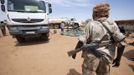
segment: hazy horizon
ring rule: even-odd
[[[70,18],[73,17],[79,20],[84,20],[93,18],[92,17],[92,11],[93,5],[94,7],[97,3],[104,2],[108,2],[110,5],[111,6],[110,15],[109,19],[116,20],[121,20],[134,19],[134,14],[133,16],[134,11],[134,7],[133,9],[134,4],[134,0],[49,0],[47,1],[51,2],[53,10],[53,12],[50,16],[50,18],[68,17]]]

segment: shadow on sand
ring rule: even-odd
[[[130,50],[126,52],[125,51],[124,55],[128,60],[133,61],[134,61],[134,50]],[[134,70],[134,65],[130,64],[128,65],[132,70],[133,72]]]
[[[16,48],[18,46],[27,46],[32,45],[41,44],[48,43],[49,42],[49,38],[48,40],[36,39],[29,39],[27,40],[22,43],[20,43],[16,41],[16,46],[15,44]]]
[[[132,70],[134,73],[134,65],[130,64],[128,65]]]
[[[66,74],[68,75],[83,75],[81,74],[74,69],[70,69],[69,72],[69,73]]]
[[[124,56],[128,59],[132,61],[134,61],[134,49],[132,50],[128,50],[130,51],[125,52],[123,56]]]

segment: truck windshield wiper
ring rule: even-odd
[[[43,13],[45,11],[31,11],[19,10],[14,10],[17,12],[22,12],[33,13]]]
[[[16,12],[22,12],[33,13],[37,13],[39,11],[30,11],[20,10],[16,10]]]
[[[36,10],[38,11],[27,11],[25,12],[36,13],[43,13],[45,11],[40,11]]]
[[[34,13],[38,13],[38,11],[25,11],[27,12]]]
[[[23,10],[14,10],[17,12],[26,12]]]

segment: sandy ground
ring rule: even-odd
[[[67,56],[67,51],[74,49],[75,46],[77,42],[77,38],[75,37],[64,36],[57,34],[52,34],[51,32],[50,39],[50,40],[46,42],[46,41],[33,40],[22,44],[17,43],[17,41],[10,36],[7,36],[0,38],[0,75],[81,75],[81,65],[83,60],[81,57],[81,53],[78,53],[76,60],[74,60],[71,58]],[[134,57],[134,46],[127,46],[124,55],[123,59],[122,57],[121,65],[119,68],[115,68],[111,67],[111,75],[134,75],[134,62],[132,61],[130,61],[126,58],[133,57]],[[129,37],[128,41],[134,41],[134,39],[130,39]]]

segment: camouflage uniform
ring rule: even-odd
[[[100,22],[103,22],[111,31],[112,32],[121,34],[118,27],[115,22],[111,21],[108,21],[106,17],[101,17],[103,18],[96,19],[95,21],[91,21],[86,25],[85,30],[85,34],[79,37],[79,40],[83,42],[85,45],[88,42],[92,42],[99,41],[103,38],[104,39],[100,42],[108,42],[110,43],[106,46],[100,47],[96,50],[99,50],[103,52],[104,53],[102,57],[99,58],[92,54],[91,52],[87,51],[83,51],[82,56],[84,59],[84,61],[82,65],[82,69],[83,75],[109,75],[110,71],[110,62],[111,64],[114,58],[115,54],[115,52],[116,44],[111,42],[110,41],[111,36],[110,35],[106,29]],[[104,36],[106,37],[103,37]]]

